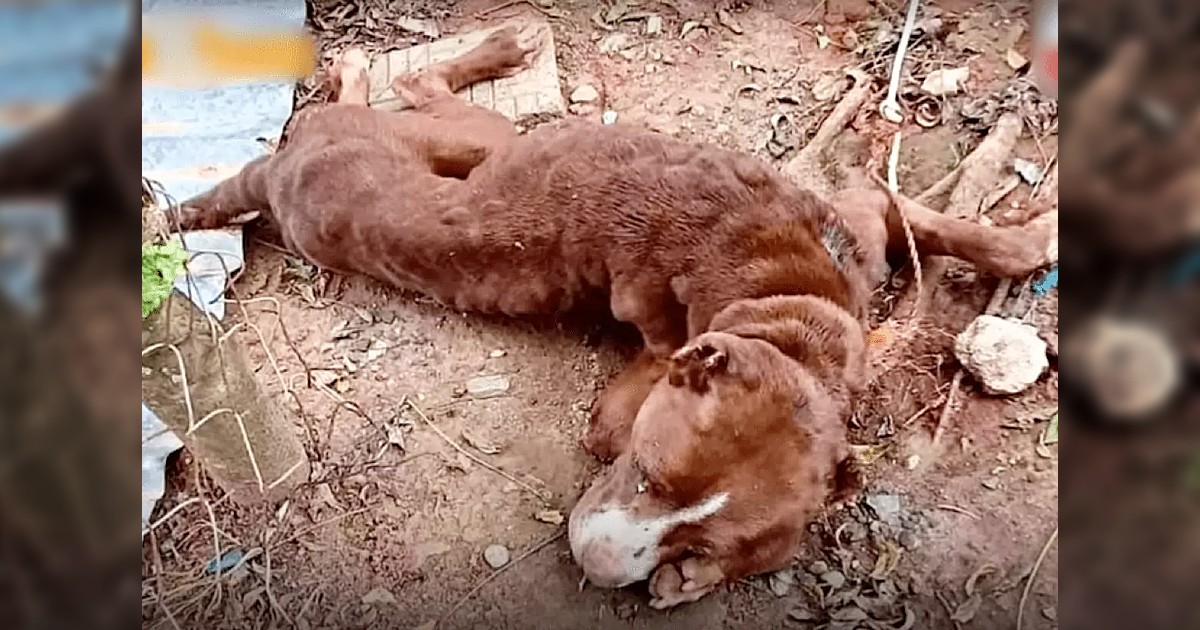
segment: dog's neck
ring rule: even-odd
[[[867,279],[863,277],[858,242],[835,215],[812,222],[799,221],[769,228],[754,228],[734,235],[714,248],[723,254],[706,257],[717,262],[701,266],[674,287],[689,307],[689,335],[712,329],[717,315],[739,301],[764,299],[780,296],[809,296],[823,299],[857,321],[860,327],[865,323],[866,308],[870,293]]]
[[[843,307],[827,298],[810,295],[778,296],[740,300],[728,305],[714,317],[709,329],[766,342],[813,374],[828,387],[835,389],[847,388],[851,392],[858,392],[865,383],[866,353],[866,337],[861,323]]]

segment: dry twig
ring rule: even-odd
[[[1023,624],[1024,612],[1033,584],[1042,565],[1049,551],[1053,544],[1057,539],[1060,529],[1056,527],[1039,554],[1030,572],[1019,603],[1016,625],[1016,630],[1021,630]]]
[[[478,464],[526,490],[542,501],[548,501],[549,497],[546,492],[538,489],[471,453],[448,437],[411,399],[405,399],[404,403],[416,413],[426,425],[430,427],[441,439],[461,454]]]

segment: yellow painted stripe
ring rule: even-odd
[[[198,20],[182,27],[176,22],[170,32],[157,33],[142,31],[142,70],[144,79],[174,83],[216,83],[252,79],[300,79],[312,73],[316,63],[316,46],[311,37],[303,31],[281,29],[252,32],[237,31],[210,20]]]

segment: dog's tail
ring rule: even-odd
[[[271,210],[267,194],[267,174],[274,156],[266,155],[249,162],[238,174],[223,181],[212,189],[183,202],[176,207],[169,208],[165,213],[170,232],[224,228],[244,224],[260,217],[269,218]]]

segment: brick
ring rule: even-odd
[[[539,114],[560,114],[566,109],[560,91],[553,37],[548,24],[539,20],[533,24],[549,34],[544,38],[543,49],[534,60],[533,66],[512,77],[477,84],[460,92],[459,96],[473,103],[499,112],[512,120]],[[479,44],[492,32],[505,26],[496,27],[441,39],[431,43],[391,52],[375,59],[370,70],[371,86],[371,106],[387,111],[397,111],[408,107],[391,91],[390,84],[394,77],[420,69],[432,63],[452,59],[465,53]]]

